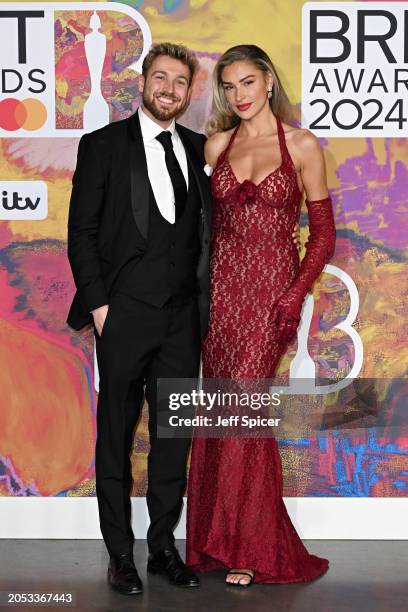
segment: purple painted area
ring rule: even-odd
[[[405,250],[407,246],[407,216],[408,170],[401,160],[392,161],[395,145],[395,139],[385,139],[386,160],[383,165],[377,159],[371,139],[366,139],[367,148],[363,155],[351,156],[337,167],[336,174],[340,180],[341,204],[343,211],[347,212],[346,223],[356,222],[360,232],[376,242],[378,241],[388,248]],[[368,214],[368,205],[373,208]]]
[[[10,458],[0,456],[0,488],[5,490],[10,496],[39,496],[41,495],[34,483],[26,485],[22,482],[17,473]]]

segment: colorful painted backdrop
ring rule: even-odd
[[[285,479],[285,496],[407,496],[408,487],[408,421],[406,414],[408,349],[407,334],[408,145],[405,138],[322,138],[337,227],[337,249],[331,263],[346,271],[358,286],[360,310],[354,326],[362,338],[365,359],[358,379],[345,391],[321,400],[321,430],[283,441],[281,447]],[[93,332],[88,328],[77,334],[65,323],[74,288],[66,253],[67,218],[72,174],[75,166],[78,138],[4,138],[0,139],[0,180],[43,180],[48,185],[48,217],[41,221],[0,221],[0,494],[6,496],[90,496],[95,494],[94,469],[95,418],[97,395],[93,387]],[[220,52],[239,42],[255,42],[270,54],[300,118],[301,1],[271,3],[259,0],[248,3],[223,0],[130,0],[124,3],[140,11],[150,26],[154,43],[169,40],[185,44],[196,51],[201,65],[190,107],[181,122],[203,132],[211,110],[211,71]],[[61,128],[82,128],[83,108],[89,94],[90,80],[84,50],[84,37],[89,31],[90,11],[59,11],[54,22],[56,75],[55,100],[57,125]],[[102,75],[102,93],[109,106],[111,122],[134,113],[140,100],[136,74],[129,68],[141,54],[141,33],[131,20],[116,11],[114,1],[110,12],[100,12],[101,28],[107,39],[107,49]],[[338,278],[325,274],[314,290],[315,304],[309,347],[321,377],[340,379],[348,373],[355,357],[349,337],[332,326],[345,317],[349,308],[349,293]],[[144,496],[146,479],[147,429],[144,417],[135,440],[133,458],[134,494]],[[281,362],[280,373],[284,376],[297,349],[294,344]],[[307,236],[307,214],[301,216],[301,236],[304,243]]]

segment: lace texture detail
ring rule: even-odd
[[[275,305],[275,323],[282,338],[282,346],[291,341],[296,333],[301,317],[301,311],[305,297],[312,288],[313,284],[323,270],[325,264],[330,260],[334,253],[336,233],[331,198],[327,197],[323,199],[310,201],[306,200],[309,219],[309,236],[306,246],[306,253],[302,261],[299,272],[292,284]]]
[[[210,323],[202,348],[203,378],[268,378],[273,376],[287,340],[285,325],[282,333],[282,312],[290,313],[285,320],[297,320],[304,297],[333,251],[334,237],[328,202],[309,202],[310,234],[305,258],[300,265],[298,252],[291,235],[299,215],[301,195],[297,182],[296,171],[287,149],[282,124],[277,118],[278,132],[282,163],[258,184],[248,180],[239,183],[228,160],[228,153],[239,128],[235,130],[225,151],[220,155],[211,177],[214,207],[211,246]],[[282,471],[278,446],[275,438],[194,438],[189,476],[187,518],[187,562],[195,571],[208,571],[219,567],[252,569],[255,573],[254,582],[276,583],[299,582],[314,579],[327,570],[328,561],[308,553],[291,522],[282,498]]]

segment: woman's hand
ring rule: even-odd
[[[297,245],[298,251],[302,250],[301,249],[300,232],[300,227],[298,223],[297,223],[294,228],[294,230],[292,234],[294,244]]]
[[[290,342],[295,336],[300,322],[303,299],[299,295],[291,293],[290,288],[279,298],[275,305],[275,324],[277,328],[281,342],[285,344]]]

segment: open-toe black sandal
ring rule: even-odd
[[[227,574],[227,576],[230,575],[234,574],[239,575],[245,575],[249,577],[250,577],[250,581],[247,583],[236,582],[236,583],[225,581],[228,586],[241,587],[246,588],[252,585],[253,584],[254,574],[253,576],[250,572],[244,571],[234,571],[230,570]]]

